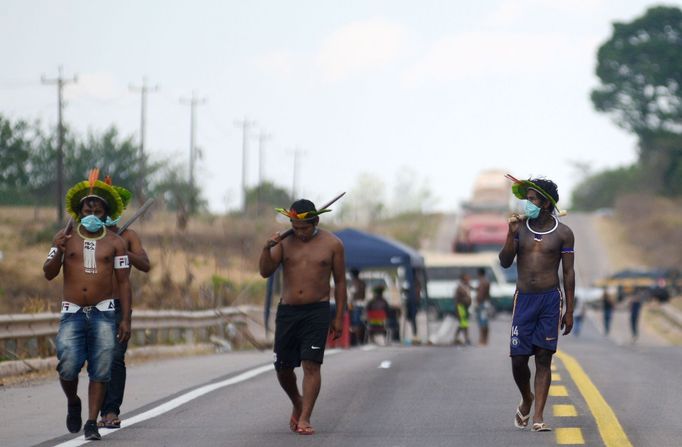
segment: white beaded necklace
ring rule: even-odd
[[[526,226],[531,233],[533,233],[535,241],[540,242],[542,239],[542,235],[545,235],[551,233],[557,229],[559,223],[557,218],[553,215],[551,215],[555,222],[554,226],[549,230],[544,232],[538,231],[531,229],[530,225],[529,224],[530,219],[526,219]]]

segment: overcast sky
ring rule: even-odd
[[[392,201],[398,175],[415,175],[415,186],[427,185],[437,198],[434,209],[452,211],[469,196],[475,175],[482,169],[500,168],[518,177],[545,176],[557,181],[564,206],[580,176],[574,162],[586,162],[595,170],[628,164],[636,158],[635,139],[592,108],[588,92],[598,84],[594,72],[597,47],[610,37],[613,21],[630,21],[658,2],[634,0],[546,0],[434,1],[424,0],[196,1],[58,1],[4,0],[0,20],[3,54],[0,75],[0,113],[11,118],[39,119],[48,126],[57,121],[56,87],[41,85],[41,74],[54,79],[61,64],[67,77],[78,74],[78,82],[65,88],[65,121],[80,132],[101,131],[113,123],[126,135],[140,135],[140,98],[128,85],[140,85],[144,76],[160,90],[148,95],[147,147],[152,156],[169,157],[181,163],[189,158],[190,109],[179,101],[193,93],[207,102],[197,107],[197,143],[204,155],[197,165],[197,177],[212,210],[234,209],[241,203],[242,133],[234,124],[245,117],[255,122],[247,159],[247,185],[258,182],[258,133],[271,134],[265,145],[264,178],[290,190],[294,185],[294,150],[301,151],[297,194],[321,202],[341,191],[352,191],[362,173],[373,176],[384,184],[386,201]]]

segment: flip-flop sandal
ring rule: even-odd
[[[115,417],[115,418],[110,419],[106,419],[102,418],[99,422],[98,420],[97,427],[99,428],[116,429],[120,428],[121,424],[121,420],[119,418]]]
[[[552,428],[547,425],[547,424],[543,422],[541,423],[533,423],[531,430],[531,431],[536,432],[547,432],[552,431]]]
[[[66,424],[67,428],[70,433],[77,433],[81,430],[82,424],[82,416],[81,418],[82,405],[80,399],[79,399],[77,404],[73,405],[67,405],[67,411]]]
[[[516,415],[514,421],[515,428],[524,429],[527,427],[531,413],[530,409],[527,415],[523,415],[520,409],[521,405],[523,404],[523,400],[522,400],[517,407],[516,411]],[[518,422],[520,419],[521,423]]]
[[[297,433],[300,435],[311,435],[315,434],[315,429],[314,431],[313,427],[297,427],[296,432]]]

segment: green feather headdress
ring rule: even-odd
[[[566,214],[566,211],[560,209],[553,197],[542,188],[530,180],[519,180],[507,173],[505,177],[512,181],[512,192],[514,196],[521,200],[525,200],[526,199],[528,188],[533,189],[539,193],[553,204],[558,214],[562,216]]]
[[[109,211],[108,215],[113,219],[118,218],[122,213],[124,209],[123,201],[117,191],[110,185],[98,179],[100,169],[96,168],[90,171],[89,179],[78,183],[68,190],[65,197],[65,207],[67,212],[75,221],[79,221],[80,217],[78,211],[83,200],[88,197],[96,197],[104,201],[107,205]]]
[[[321,214],[332,211],[328,208],[320,210],[315,210],[299,213],[298,213],[293,209],[288,210],[284,208],[274,208],[277,212],[287,217],[291,220],[306,221],[311,220],[317,217]]]

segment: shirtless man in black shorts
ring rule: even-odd
[[[344,249],[342,242],[332,233],[318,228],[319,214],[326,210],[317,211],[310,200],[301,199],[292,204],[290,210],[278,210],[290,218],[293,236],[283,239],[279,232],[268,239],[261,253],[259,263],[260,274],[264,277],[272,276],[281,264],[283,271],[283,289],[276,317],[275,350],[275,367],[279,382],[293,404],[293,410],[290,419],[290,429],[301,435],[311,435],[316,433],[310,423],[311,414],[321,386],[321,368],[327,335],[331,331],[337,339],[341,333],[347,296],[346,287]],[[336,314],[330,325],[330,275],[334,280],[334,293],[336,304]],[[303,366],[302,394],[299,392],[294,367]]]
[[[518,429],[527,427],[532,405],[535,399],[532,431],[539,432],[552,430],[544,421],[543,415],[551,380],[551,366],[552,356],[556,351],[559,328],[564,329],[563,335],[570,333],[573,324],[574,291],[575,285],[574,262],[574,235],[569,227],[559,222],[553,214],[559,197],[556,184],[547,179],[517,180],[511,189],[517,198],[526,199],[525,218],[515,215],[510,221],[506,242],[499,255],[501,266],[508,268],[517,256],[518,271],[517,290],[515,295],[510,338],[510,352],[513,376],[522,397],[517,409],[514,424]],[[535,356],[536,371],[534,383],[535,397],[531,391],[529,361],[531,355]],[[562,318],[562,298],[558,271],[561,264],[563,274],[565,310]]]

